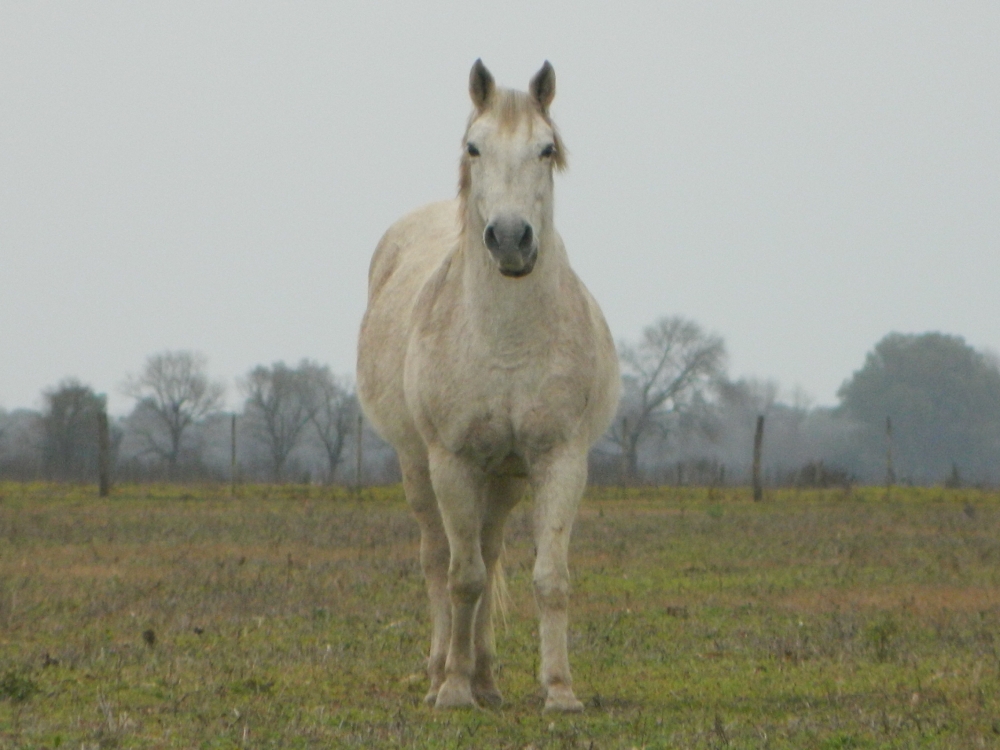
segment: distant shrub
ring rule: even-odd
[[[866,643],[872,651],[877,662],[883,663],[889,661],[895,656],[897,637],[899,633],[899,627],[894,618],[889,613],[884,613],[867,626],[864,633]]]
[[[856,483],[856,477],[843,468],[836,466],[828,466],[822,461],[811,461],[802,466],[795,474],[794,485],[798,487],[819,488],[842,487],[849,487]]]

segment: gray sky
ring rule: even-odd
[[[835,391],[887,331],[959,333],[978,348],[1000,349],[1000,2],[725,3],[435,2],[430,10],[414,4],[174,2],[167,3],[0,3],[0,407],[39,406],[41,391],[72,375],[109,394],[115,413],[131,408],[118,386],[153,353],[167,349],[200,349],[237,404],[234,380],[256,364],[309,357],[351,374],[370,254],[387,225],[411,208],[455,194],[470,65],[480,55],[502,85],[523,88],[545,58],[555,65],[558,83],[552,111],[570,151],[570,170],[557,180],[557,221],[574,266],[602,305],[615,337],[634,337],[659,315],[682,314],[725,337],[732,375],[776,378],[786,393],[799,386],[819,404],[835,403]]]

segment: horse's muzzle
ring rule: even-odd
[[[533,229],[529,223],[518,217],[498,217],[487,226],[484,232],[484,243],[499,266],[500,273],[506,277],[519,278],[527,275],[532,271],[537,258],[538,247]]]

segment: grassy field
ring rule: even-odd
[[[755,506],[742,489],[591,490],[583,505],[572,545],[573,594],[570,637],[577,695],[588,705],[582,716],[544,716],[534,675],[537,663],[527,502],[510,521],[506,566],[513,600],[508,628],[498,635],[500,683],[507,699],[503,710],[436,713],[421,705],[429,627],[417,553],[417,532],[397,488],[368,492],[360,501],[342,491],[305,487],[243,487],[235,500],[218,488],[120,487],[105,501],[90,487],[0,484],[0,748],[472,747],[549,748],[971,748],[1000,746],[1000,495],[967,490],[780,491]]]

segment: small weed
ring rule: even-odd
[[[9,700],[15,703],[23,703],[39,692],[39,686],[29,677],[25,676],[13,670],[8,670],[0,679],[0,699],[5,700]]]
[[[254,678],[250,678],[245,680],[234,683],[230,686],[230,691],[236,695],[258,695],[262,694],[266,695],[271,693],[275,684],[274,680],[265,681]]]
[[[864,631],[866,642],[873,652],[877,662],[884,663],[893,659],[896,653],[896,642],[900,631],[899,626],[892,615],[884,613],[876,618]]]
[[[825,740],[821,746],[821,750],[852,750],[863,746],[852,735],[840,733],[833,736]]]
[[[100,748],[116,748],[120,746],[128,733],[134,730],[137,725],[127,712],[121,711],[116,711],[116,706],[101,695],[98,702],[99,712],[102,720],[97,730],[96,735]]]

